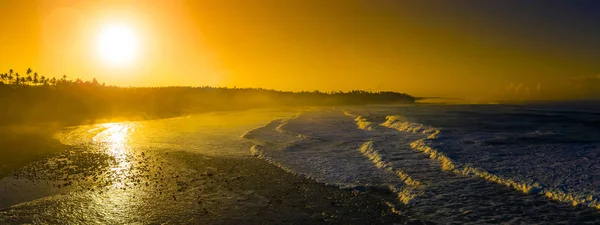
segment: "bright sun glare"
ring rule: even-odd
[[[98,34],[97,39],[97,48],[99,56],[102,61],[113,66],[123,66],[131,64],[136,57],[139,49],[139,41],[137,36],[133,29],[125,24],[112,24],[102,28]]]

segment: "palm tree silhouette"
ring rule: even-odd
[[[27,80],[29,82],[31,82],[32,78],[31,77],[32,70],[33,69],[29,68],[26,70]]]
[[[39,83],[40,83],[38,78],[38,74],[36,71],[33,75],[33,84],[36,85]]]
[[[9,83],[13,78],[13,71],[14,73],[13,69],[9,69],[9,77],[8,75]]]
[[[29,77],[28,75],[26,79],[27,83],[31,84],[31,83],[33,80],[31,75],[29,75]]]
[[[16,81],[15,83],[18,85],[20,82],[19,76],[20,77],[19,73],[15,73]]]

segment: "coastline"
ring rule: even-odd
[[[239,157],[217,157],[194,153],[177,151],[171,152],[164,150],[143,154],[141,162],[144,167],[125,179],[133,182],[115,190],[114,185],[103,186],[82,178],[91,173],[81,172],[59,182],[71,184],[61,193],[11,206],[0,211],[0,223],[14,224],[31,223],[77,223],[166,223],[239,224],[279,224],[283,223],[306,224],[387,224],[396,223],[427,224],[412,218],[405,208],[394,213],[383,197],[373,192],[362,192],[329,186],[288,173],[269,163],[251,156]],[[125,215],[115,212],[107,214],[106,209],[128,209]],[[35,212],[41,207],[45,208],[44,212]],[[49,182],[43,178],[37,182]],[[77,156],[67,156],[76,160]]]

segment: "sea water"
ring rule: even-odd
[[[244,138],[255,142],[252,153],[287,170],[327,184],[364,189],[386,187],[397,195],[397,200],[422,216],[436,222],[448,222],[455,218],[457,222],[501,222],[548,221],[561,210],[547,205],[546,201],[563,204],[575,208],[586,208],[600,209],[600,109],[597,104],[585,103],[553,103],[525,105],[423,105],[347,107],[303,113],[284,120],[275,120],[263,127],[248,132]]]
[[[151,164],[143,153],[154,151],[186,151],[210,156],[257,157],[275,165],[286,171],[325,184],[366,193],[373,192],[381,193],[392,208],[400,213],[409,212],[424,220],[441,223],[494,223],[597,222],[600,206],[600,108],[595,102],[574,103],[553,103],[522,105],[415,105],[334,107],[211,113],[170,119],[82,126],[66,129],[56,137],[66,145],[81,146],[88,157],[109,158],[110,172],[99,176],[108,177],[106,183],[117,189],[133,179],[141,166]],[[60,191],[53,192],[45,190],[44,194],[30,195],[35,197],[8,200],[20,204],[5,210],[3,215],[17,216],[34,215],[49,202],[77,203],[95,209],[94,213],[104,213],[111,206],[90,207],[86,195],[59,195]],[[27,197],[27,185],[13,177],[0,181],[0,191],[15,193],[18,189]],[[46,162],[46,167],[62,160],[77,161],[77,157],[64,159],[57,157]],[[172,206],[176,208],[156,209],[186,211],[185,206]],[[88,213],[84,207],[78,211],[83,216]],[[53,216],[59,221],[62,214],[58,213]],[[149,210],[151,204],[141,202]],[[127,203],[136,202],[133,197]],[[174,171],[184,176],[183,171]]]

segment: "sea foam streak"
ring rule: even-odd
[[[296,172],[277,161],[272,159],[269,155],[265,154],[265,151],[280,149],[284,149],[286,145],[290,145],[307,137],[299,134],[294,134],[290,132],[284,132],[283,127],[287,122],[288,120],[296,118],[301,114],[299,113],[294,116],[290,118],[284,119],[276,119],[263,126],[253,130],[247,132],[241,136],[243,139],[255,141],[255,145],[251,146],[250,153],[254,156],[264,160],[280,168],[289,173],[296,174]],[[260,135],[264,135],[259,131],[263,130],[276,131],[270,133],[273,137],[266,140],[262,140],[258,138]]]
[[[367,136],[363,130],[356,129],[354,123],[338,111],[325,111],[323,112],[312,112],[300,114],[287,119],[275,120],[264,126],[248,132],[241,137],[256,144],[251,148],[251,154],[276,165],[285,170],[295,174],[301,175],[319,182],[344,188],[375,189],[379,190],[383,188],[401,183],[393,171],[382,170],[377,167],[360,153],[361,146]]]
[[[362,153],[372,161],[378,168],[393,172],[408,186],[399,187],[392,185],[389,186],[390,190],[397,193],[398,199],[405,204],[409,205],[414,203],[416,199],[422,192],[421,183],[402,171],[393,167],[390,163],[385,161],[381,155],[373,146],[373,141],[367,141],[362,145],[360,149]]]
[[[458,181],[470,186],[469,177],[475,177],[506,186],[524,193],[539,194],[550,199],[575,205],[583,205],[599,208],[599,202],[595,196],[574,191],[564,191],[537,181],[523,181],[510,176],[490,172],[482,167],[476,167],[469,163],[462,163],[452,158],[445,152],[432,146],[442,145],[449,140],[441,130],[435,127],[409,121],[401,116],[387,116],[385,120],[377,123],[369,121],[370,116],[365,116],[347,111],[327,110],[303,113],[286,119],[278,119],[243,135],[244,139],[252,141],[255,145],[251,149],[251,154],[270,162],[289,172],[307,177],[316,181],[345,188],[384,188],[396,193],[400,201],[406,204],[417,204],[423,198],[432,198],[430,191],[440,194],[442,185],[453,185]],[[443,170],[466,178],[464,179],[453,178]],[[423,199],[425,203],[438,200]],[[456,193],[461,196],[469,193]]]
[[[427,141],[435,141],[439,136],[441,132],[438,128],[429,127],[422,124],[405,121],[402,116],[387,116],[385,121],[381,126],[407,133],[422,133],[425,137],[410,144],[413,149],[420,151],[426,154],[431,158],[440,161],[442,165],[442,169],[448,171],[463,175],[480,177],[489,181],[504,185],[524,193],[535,193],[543,195],[550,199],[571,204],[574,206],[581,205],[600,209],[600,202],[597,197],[590,195],[586,195],[574,193],[569,193],[549,187],[539,183],[525,183],[491,173],[483,169],[474,167],[470,165],[462,165],[454,161],[443,153],[427,145]]]
[[[302,176],[324,184],[344,188],[380,191],[391,195],[382,195],[393,211],[398,212],[409,204],[412,211],[432,221],[443,223],[448,221],[438,219],[451,216],[455,222],[472,221],[474,215],[484,221],[497,218],[495,212],[512,213],[514,208],[525,207],[520,210],[528,211],[522,217],[534,222],[537,214],[546,212],[559,213],[563,204],[551,203],[545,199],[556,200],[576,205],[598,206],[594,196],[577,195],[578,191],[555,191],[554,187],[543,186],[535,176],[531,181],[492,168],[504,165],[482,160],[491,160],[477,154],[488,153],[485,149],[479,150],[478,145],[462,142],[466,140],[475,140],[471,134],[462,135],[463,130],[441,130],[435,127],[413,122],[401,116],[386,116],[388,109],[376,108],[358,108],[366,113],[345,112],[338,110],[325,110],[306,112],[289,118],[274,120],[264,126],[248,132],[242,137],[255,144],[249,149],[252,155],[275,165],[288,172]],[[496,160],[509,160],[512,158],[500,156]],[[538,194],[525,196],[518,192]],[[470,147],[462,152],[459,147]],[[416,116],[409,111],[408,116]],[[477,133],[473,135],[489,135]]]
[[[355,115],[347,111],[344,111],[344,114],[353,118],[354,118],[355,121],[359,129],[365,130],[369,131],[373,129],[373,123],[370,122],[365,118],[361,116],[357,115]]]
[[[418,196],[422,194],[422,183],[413,178],[402,170],[393,167],[392,163],[384,160],[381,152],[374,148],[374,140],[369,140],[371,141],[364,142],[360,149],[361,153],[374,163],[378,168],[389,171],[397,175],[406,185],[399,187],[390,184],[390,190],[398,195],[398,199],[405,204],[411,205],[416,201]],[[353,118],[359,130],[373,131],[375,129],[374,124],[363,117],[352,113],[348,111],[344,111],[345,115]]]

